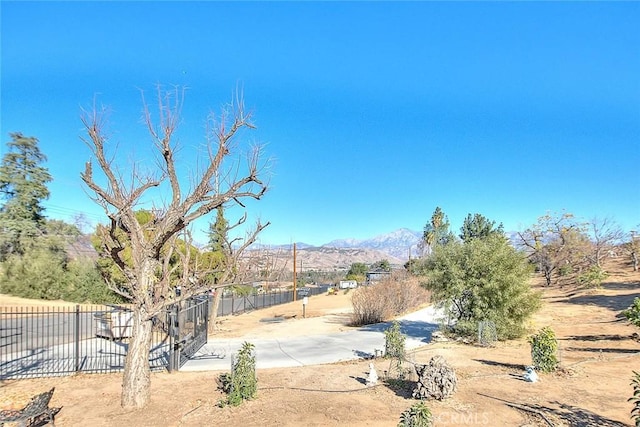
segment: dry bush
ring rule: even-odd
[[[352,325],[357,326],[378,323],[407,312],[428,301],[428,292],[413,279],[396,275],[392,275],[391,277],[372,285],[357,288],[352,296],[353,314]]]

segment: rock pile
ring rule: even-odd
[[[422,365],[416,364],[415,367],[418,378],[417,385],[412,394],[413,398],[424,400],[431,399],[442,400],[452,396],[455,392],[457,388],[457,378],[455,372],[452,367],[448,365],[444,358],[440,356],[434,356],[427,365]]]

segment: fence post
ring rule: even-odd
[[[208,340],[208,330],[209,332],[208,325],[209,315],[210,309],[209,302],[209,298],[207,295],[207,299],[205,304],[203,308],[204,312],[204,322],[205,324],[204,329],[206,334],[207,342]]]
[[[80,372],[80,362],[79,364],[80,356],[80,306],[76,304],[75,317],[75,372]]]
[[[235,292],[232,292],[231,297],[231,315],[235,314],[234,313],[235,305]]]
[[[169,336],[169,360],[168,371],[171,372],[176,369],[176,363],[175,359],[176,355],[176,351],[175,347],[176,345],[175,340],[175,336],[174,331],[176,327],[175,323],[176,319],[176,316],[173,309],[175,307],[175,303],[174,305],[170,307],[168,312],[169,322],[168,332]]]

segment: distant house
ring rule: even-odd
[[[366,275],[366,283],[369,284],[377,282],[385,279],[391,276],[391,272],[383,270],[377,269],[376,270],[372,270],[367,272]]]

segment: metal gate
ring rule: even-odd
[[[169,371],[177,370],[198,351],[207,342],[209,304],[209,295],[203,296],[196,296],[183,301],[173,306],[168,313],[170,326],[169,331],[170,340],[169,347]]]

